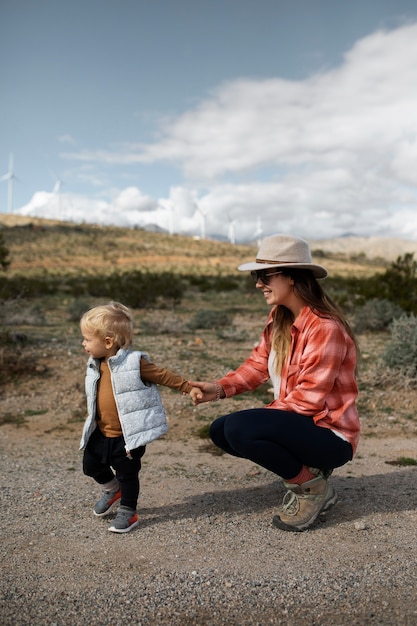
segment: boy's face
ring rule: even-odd
[[[92,357],[98,359],[107,358],[116,354],[117,350],[117,346],[115,346],[113,339],[107,336],[104,340],[100,337],[96,335],[83,334],[83,339],[82,344],[86,352]]]

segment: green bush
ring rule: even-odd
[[[10,264],[9,253],[9,251],[5,244],[3,235],[4,234],[0,233],[0,267],[3,271],[7,270]]]
[[[188,282],[191,287],[195,287],[202,293],[211,291],[222,292],[227,292],[240,289],[242,286],[242,278],[238,276],[218,275],[214,276],[206,275],[187,275]]]
[[[70,321],[74,322],[78,322],[86,311],[90,309],[90,304],[88,300],[84,298],[75,298],[67,307],[68,312]]]
[[[156,273],[134,271],[122,273],[116,272],[106,276],[100,275],[59,276],[47,274],[38,276],[29,276],[15,275],[9,278],[0,275],[0,300],[23,298],[33,298],[48,295],[64,294],[79,297],[88,296],[118,300],[133,308],[142,308],[153,304],[160,298],[172,299],[176,302],[180,302],[184,292],[184,286],[182,280],[177,276],[171,273]]]
[[[39,304],[34,304],[22,299],[17,299],[15,300],[9,300],[2,302],[0,300],[0,323],[4,326],[20,326],[24,325],[39,326],[43,326],[46,322],[45,314]]]
[[[200,310],[192,318],[189,323],[189,328],[194,329],[217,329],[221,327],[231,326],[232,321],[229,315],[226,311],[208,310]]]
[[[55,277],[43,276],[38,276],[32,277],[19,275],[15,275],[8,278],[4,276],[0,276],[0,299],[3,300],[23,298],[33,298],[45,295],[52,295],[60,290],[60,283],[63,282]]]
[[[360,295],[366,300],[375,298],[388,300],[399,306],[406,312],[417,314],[417,261],[415,261],[412,253],[407,253],[403,257],[399,257],[391,265],[383,275],[376,275],[364,280],[360,281],[357,286]]]
[[[353,324],[355,332],[360,333],[368,331],[380,331],[387,330],[393,320],[400,317],[404,312],[400,306],[388,300],[373,298],[357,309],[354,315]]]
[[[414,314],[404,315],[393,321],[391,327],[391,338],[387,345],[383,354],[383,360],[388,367],[400,371],[404,376],[415,379],[417,375],[417,318]]]

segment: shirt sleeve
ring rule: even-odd
[[[192,387],[188,382],[178,374],[164,368],[156,365],[148,361],[144,358],[141,358],[140,369],[141,367],[141,377],[143,381],[152,383],[162,385],[181,392],[188,393],[191,391]]]

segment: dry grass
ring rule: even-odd
[[[12,225],[2,216],[0,223],[5,224],[4,237],[11,256],[10,274],[27,273],[112,272],[116,269],[167,270],[181,274],[234,274],[238,264],[254,258],[256,246],[236,246],[228,243],[159,234],[138,230],[57,223],[48,221],[16,219]],[[135,346],[149,353],[154,362],[179,371],[189,378],[214,379],[240,363],[247,355],[259,336],[267,311],[262,298],[242,292],[201,293],[197,290],[187,292],[180,304],[166,303],[164,307],[135,311],[138,333]],[[14,355],[13,365],[24,364],[23,371],[2,379],[3,414],[21,416],[26,408],[27,396],[34,396],[35,411],[48,405],[51,414],[60,407],[64,425],[74,421],[74,414],[84,415],[83,383],[85,356],[81,348],[78,324],[70,313],[77,301],[73,298],[57,295],[43,298],[30,304],[31,309],[42,313],[37,319],[21,314],[8,329],[14,337],[27,336],[27,344],[9,347]],[[398,386],[387,370],[382,371],[379,359],[388,335],[382,333],[359,336],[364,358],[359,377],[360,387],[359,406],[365,436],[416,435],[417,422],[414,410],[417,390]],[[184,407],[182,399],[168,390],[163,390],[164,400],[173,416],[183,412],[188,419],[177,423],[172,431],[174,437],[195,436],[217,413],[218,407],[207,405],[197,413],[191,406]],[[324,257],[320,254],[316,260],[340,275],[370,275],[383,268],[361,256],[357,262],[343,255],[333,256],[329,253]],[[191,323],[197,313],[214,310],[223,311],[232,321],[229,328],[193,328]],[[245,395],[230,401],[229,408],[233,411],[233,405],[243,408],[268,402],[269,389],[261,389],[258,395]],[[52,388],[49,372],[57,369],[62,377]],[[89,305],[96,303],[90,298]]]
[[[180,304],[165,308],[151,308],[134,311],[137,332],[134,341],[134,347],[145,351],[155,363],[180,373],[188,379],[214,380],[234,368],[246,358],[259,337],[267,312],[261,297],[249,297],[244,294],[202,294],[188,293]],[[55,427],[81,428],[77,422],[84,420],[85,402],[83,389],[86,357],[82,349],[78,323],[70,319],[68,308],[71,302],[46,297],[41,304],[45,312],[45,321],[40,325],[15,326],[15,332],[25,332],[27,343],[23,346],[11,347],[12,354],[17,353],[12,372],[9,360],[3,361],[9,376],[3,376],[0,391],[0,412],[8,416],[7,421],[14,415],[17,424],[30,419],[27,415],[28,402],[33,411],[46,411]],[[384,333],[359,335],[359,340],[363,358],[359,373],[360,392],[358,402],[364,437],[415,437],[417,433],[417,418],[415,411],[417,392],[415,388],[399,387],[398,382],[380,363],[380,356],[389,337]],[[209,403],[195,409],[178,394],[162,387],[163,401],[172,420],[169,437],[176,441],[203,436],[206,426],[218,415],[220,406]],[[198,312],[215,309],[227,312],[232,321],[229,329],[193,328],[192,321]],[[272,399],[271,389],[266,385],[253,394],[244,394],[228,401],[226,410],[231,411],[263,405]],[[201,445],[207,446],[201,438]]]
[[[251,260],[256,256],[257,245],[233,245],[227,242],[195,239],[178,235],[173,236],[136,229],[82,225],[0,214],[0,226],[3,230],[5,244],[9,250],[11,263],[7,274],[36,273],[93,273],[135,269],[158,271],[166,270],[180,274],[196,273],[206,275],[234,274],[238,265]],[[316,256],[312,242],[313,256],[315,261],[326,266],[333,275],[368,276],[385,269],[383,262],[367,259],[365,255],[317,250]]]

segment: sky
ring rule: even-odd
[[[411,0],[136,0],[0,0],[0,212],[81,222],[162,229],[172,234],[222,238],[238,243],[277,233],[290,233],[313,240],[348,236],[417,238],[417,2]]]

